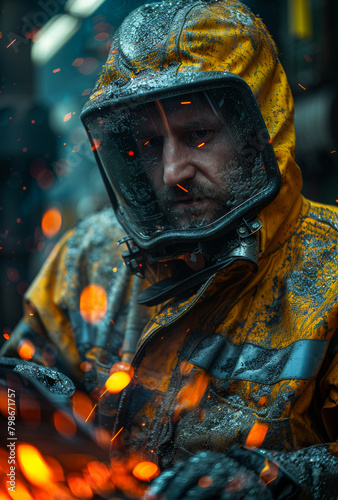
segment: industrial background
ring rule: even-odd
[[[109,203],[79,117],[80,111],[87,98],[109,50],[110,38],[129,11],[145,2],[140,0],[1,0],[0,5],[0,50],[1,72],[0,101],[0,344],[7,339],[22,314],[22,296],[60,236],[78,220]],[[297,145],[295,154],[303,172],[304,182],[303,194],[311,199],[333,205],[338,205],[338,151],[337,125],[338,119],[338,2],[334,0],[248,0],[243,2],[264,20],[279,47],[281,60],[286,70],[295,97]]]

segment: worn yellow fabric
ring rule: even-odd
[[[109,93],[111,82],[119,78],[132,78],[148,67],[156,74],[161,68],[176,65],[178,71],[229,71],[242,77],[251,87],[268,128],[282,177],[282,187],[276,199],[259,214],[261,220],[259,269],[256,275],[236,266],[230,271],[222,271],[205,283],[194,296],[182,300],[176,299],[154,310],[140,307],[140,326],[145,325],[134,360],[135,374],[118,417],[118,428],[125,427],[114,444],[143,450],[144,456],[167,466],[201,449],[225,450],[234,442],[245,443],[255,435],[256,445],[264,448],[291,451],[337,439],[338,373],[334,343],[330,342],[338,328],[337,300],[338,260],[338,209],[305,200],[301,195],[301,173],[294,160],[293,99],[273,41],[261,21],[239,2],[231,0],[225,2],[168,2],[167,23],[168,31],[158,47],[151,47],[138,59],[129,60],[123,74],[116,63],[120,48],[114,40],[110,55],[89,102],[92,107]],[[79,376],[81,360],[97,360],[97,385],[102,386],[112,364],[121,358],[124,334],[128,320],[128,310],[137,306],[130,302],[132,282],[124,274],[120,250],[114,245],[121,234],[110,212],[105,211],[83,222],[60,243],[26,296],[34,315],[25,319],[39,338],[52,343],[70,372]],[[107,291],[108,307],[106,316],[97,324],[88,324],[78,309],[82,290],[91,283],[102,286]],[[6,354],[13,352],[20,338],[28,334],[23,325],[7,343]],[[116,406],[114,398],[107,400],[102,411],[114,417]],[[167,268],[148,269],[153,278],[168,273]],[[200,393],[193,399],[190,387],[199,387]]]

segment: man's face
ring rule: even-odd
[[[237,151],[240,149],[233,138],[224,119],[207,100],[201,96],[198,100],[186,100],[156,101],[143,115],[135,132],[139,151],[144,168],[156,194],[161,209],[173,227],[193,227],[214,221],[229,211],[227,204],[231,195],[231,186],[241,177]]]

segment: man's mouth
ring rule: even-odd
[[[175,199],[172,203],[173,207],[181,209],[198,207],[200,206],[207,201],[205,198],[201,198],[193,197],[188,195],[186,196],[181,196]]]

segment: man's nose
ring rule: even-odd
[[[163,180],[165,185],[172,187],[188,179],[194,178],[196,174],[196,169],[192,160],[192,153],[191,149],[176,137],[170,136],[165,138],[163,146],[162,156],[163,166]]]

